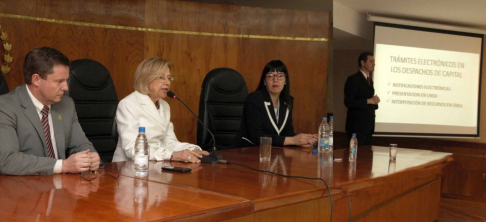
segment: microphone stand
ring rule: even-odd
[[[219,160],[222,159],[221,155],[218,156],[216,147],[215,138],[213,134],[203,123],[193,111],[180,99],[174,94],[170,91],[173,94],[169,94],[168,92],[168,96],[181,102],[190,112],[207,131],[208,131],[212,138],[213,145],[212,150],[210,154],[206,156],[204,156],[199,160],[204,163],[216,164],[219,163]]]

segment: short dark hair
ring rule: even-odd
[[[24,61],[23,72],[26,84],[31,84],[33,74],[38,74],[41,78],[45,79],[47,74],[53,74],[53,67],[56,65],[62,65],[69,66],[70,62],[68,58],[62,53],[56,49],[48,47],[39,47],[41,48],[36,48],[29,52],[26,56]]]
[[[286,103],[290,110],[292,109],[293,102],[290,93],[290,79],[288,71],[286,66],[282,61],[278,60],[273,60],[269,62],[266,65],[263,70],[257,90],[261,90],[262,89],[267,90],[265,84],[265,78],[267,73],[272,72],[282,72],[286,74],[286,81],[283,89],[280,95],[280,98]]]
[[[369,56],[373,56],[373,53],[368,52],[364,52],[360,54],[358,60],[358,65],[361,69],[361,61],[364,61],[366,64],[368,57]]]

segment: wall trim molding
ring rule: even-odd
[[[201,32],[193,31],[175,30],[161,29],[141,27],[127,26],[104,24],[83,22],[67,20],[55,19],[29,16],[13,14],[4,13],[0,13],[0,17],[26,20],[44,22],[80,26],[122,30],[133,31],[151,32],[171,34],[187,35],[206,36],[234,38],[264,39],[275,40],[301,41],[322,42],[326,42],[329,40],[326,38],[317,38],[301,37],[279,36],[261,35],[241,34],[221,33]]]

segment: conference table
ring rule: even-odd
[[[348,149],[336,149],[332,154],[314,153],[309,149],[286,147],[273,147],[270,162],[259,162],[259,147],[252,147],[218,151],[229,164],[196,164],[180,162],[151,162],[148,174],[143,176],[134,171],[132,161],[111,163],[94,173],[56,175],[52,176],[0,176],[0,220],[11,221],[278,221],[329,221],[331,216],[331,194],[333,206],[332,216],[334,221],[368,221],[433,221],[438,218],[442,169],[453,159],[450,153],[398,148],[396,162],[389,162],[388,147],[364,146],[359,148],[357,162],[348,162]],[[161,167],[168,165],[191,168],[189,173],[165,172]],[[289,176],[298,176],[307,178],[292,178],[253,170],[248,167]]]

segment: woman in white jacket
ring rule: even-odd
[[[162,99],[166,98],[173,78],[170,72],[170,65],[169,61],[159,58],[149,58],[144,61],[137,67],[134,78],[135,91],[120,101],[117,110],[116,117],[117,127],[119,138],[116,150],[113,158],[113,162],[130,160],[134,158],[135,148],[134,148],[139,126],[145,126],[149,147],[149,159],[160,161],[166,160],[192,162],[200,162],[199,158],[203,155],[208,155],[208,152],[202,151],[199,146],[192,144],[179,142],[176,137],[170,117],[170,108],[167,102]]]

